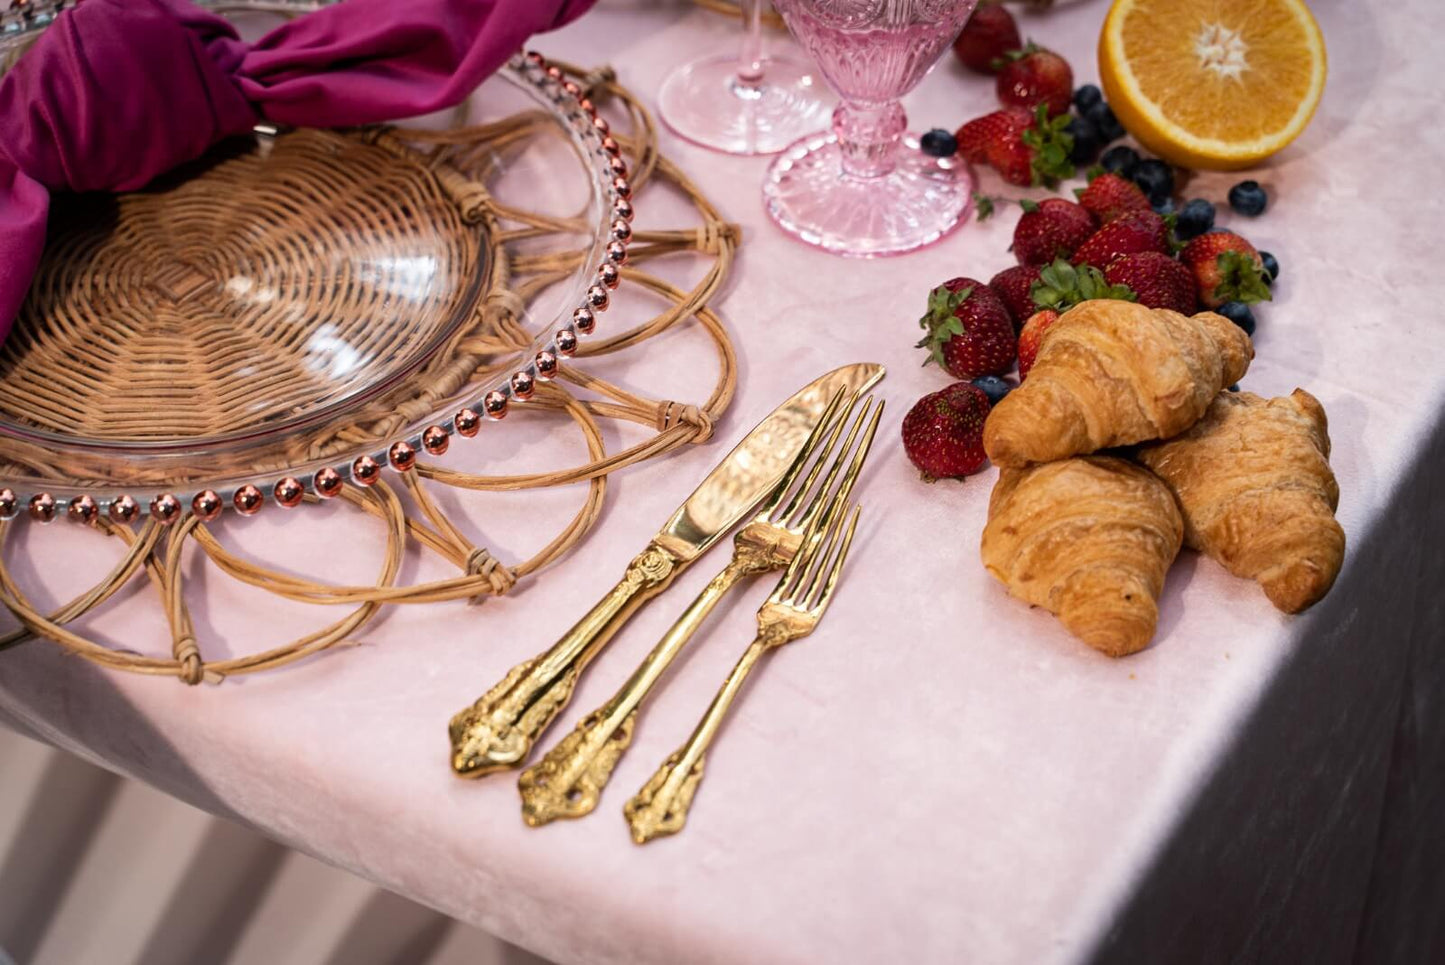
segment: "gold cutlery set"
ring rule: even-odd
[[[732,559],[705,587],[612,698],[590,714],[518,779],[524,821],[533,827],[590,813],[631,739],[639,708],[663,673],[730,589],[757,575],[783,569],[782,577],[758,613],[758,632],[685,744],[670,756],[623,809],[634,840],[639,844],[681,830],[703,771],[705,754],[745,679],[766,652],[813,632],[831,600],[857,525],[859,509],[849,498],[869,451],[884,406],[863,395],[883,376],[882,366],[861,363],[834,370],[800,390],[760,423],[708,476],[629,566],[620,582],[549,650],[514,667],[498,684],[450,721],[453,769],[460,776],[477,777],[523,765],[537,739],[568,703],[581,673],[627,619],[761,503],[735,538]]]

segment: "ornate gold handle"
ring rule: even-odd
[[[629,825],[633,840],[640,845],[660,836],[675,834],[685,826],[687,813],[703,773],[706,752],[743,683],[761,656],[769,649],[787,641],[782,628],[769,628],[760,633],[738,661],[686,743],[671,755],[636,795],[624,805],[623,814]]]
[[[449,727],[453,769],[458,775],[473,778],[521,765],[537,739],[569,701],[581,672],[639,606],[668,586],[682,567],[678,558],[653,542],[631,562],[619,583],[551,648],[539,656],[515,666],[507,676],[471,706],[452,717]]]
[[[761,556],[735,559],[708,584],[611,699],[586,717],[536,764],[524,771],[519,779],[524,822],[536,828],[559,818],[579,818],[594,810],[601,793],[623,752],[630,744],[638,708],[655,683],[723,596],[743,578],[771,567]]]

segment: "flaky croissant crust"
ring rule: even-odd
[[[1168,568],[1180,549],[1184,525],[1170,491],[1156,476],[1122,458],[1088,455],[1021,469],[1003,469],[992,494],[980,551],[985,566],[1014,596],[1053,612],[1075,636],[1110,656],[1123,656],[1146,647],[1154,633],[1158,618],[1157,603]]]
[[[1191,317],[1117,300],[1090,300],[1065,312],[1044,334],[1036,360],[1025,382],[997,405],[985,424],[984,447],[991,460],[1001,466],[1021,466],[1176,435],[1198,420],[1221,389],[1237,381],[1246,371],[1254,350],[1247,335],[1230,321],[1209,311]]]
[[[1136,458],[1165,481],[1178,498],[1186,525],[1186,543],[1224,565],[1232,574],[1258,581],[1272,603],[1283,612],[1297,613],[1321,599],[1334,583],[1343,561],[1346,536],[1333,515],[1340,493],[1328,460],[1330,449],[1325,412],[1317,399],[1300,388],[1289,397],[1268,399],[1246,392],[1220,394],[1200,421],[1179,437],[1139,448]]]

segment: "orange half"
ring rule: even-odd
[[[1325,44],[1318,25],[1303,0],[1115,0],[1104,24],[1099,46],[1099,69],[1106,97],[1121,122],[1138,141],[1160,157],[1186,167],[1226,170],[1251,166],[1276,153],[1300,135],[1312,117],[1324,89],[1327,66]]]

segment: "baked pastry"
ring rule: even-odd
[[[1283,612],[1298,613],[1324,597],[1342,566],[1346,535],[1332,514],[1338,503],[1338,487],[1328,461],[1330,448],[1325,410],[1310,393],[1297,388],[1290,397],[1268,399],[1246,392],[1220,394],[1198,424],[1174,439],[1142,447],[1136,457],[1169,485],[1182,507],[1186,543],[1221,563],[1231,574],[1259,581],[1270,601]]]
[[[1110,456],[1086,456],[1020,469],[1003,469],[993,491],[980,547],[984,566],[1017,598],[1052,611],[1075,636],[1110,656],[1124,656],[1144,648],[1153,636],[1157,621],[1157,601],[1168,569],[1180,550],[1184,525],[1171,492],[1155,475],[1124,459]]]
[[[1061,315],[1044,334],[1036,361],[1023,384],[997,404],[984,426],[984,448],[996,465],[1016,467],[1176,435],[1199,419],[1220,390],[1240,379],[1254,353],[1250,339],[1237,325],[1210,311],[1187,317],[1173,311],[1149,308],[1131,302],[1101,299],[1083,302]]]

